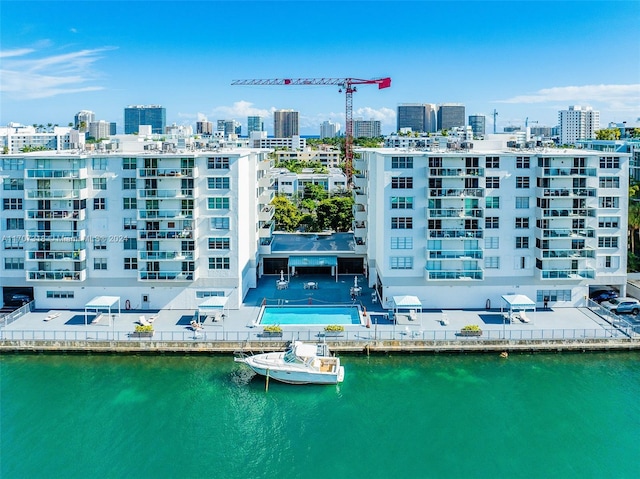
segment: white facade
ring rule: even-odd
[[[340,129],[340,124],[329,121],[324,121],[320,127],[320,138],[333,138],[337,136]]]
[[[275,138],[260,137],[256,138],[254,135],[259,132],[253,132],[251,138],[254,148],[272,148],[277,149],[285,148],[301,150],[306,148],[306,139],[296,135],[286,138],[281,137]],[[259,133],[265,133],[264,131]]]
[[[105,121],[101,120],[96,122],[90,122],[88,125],[89,136],[96,139],[107,138],[110,136],[110,122]]]
[[[85,135],[69,127],[56,127],[42,129],[15,123],[11,123],[6,127],[0,127],[0,146],[8,153],[19,153],[24,147],[37,148],[59,151],[73,149],[83,148],[85,143]]]
[[[340,167],[341,153],[338,149],[328,148],[323,148],[315,150],[308,148],[301,150],[277,150],[274,152],[277,162],[296,160],[304,162],[318,162],[325,166],[332,168]]]
[[[484,308],[488,303],[499,308],[501,295],[509,293],[525,294],[542,306],[545,296],[552,307],[583,305],[590,285],[616,285],[623,293],[626,285],[627,247],[626,237],[629,155],[579,150],[519,150],[503,147],[495,148],[496,140],[488,143],[492,148],[487,150],[482,141],[475,141],[473,150],[434,150],[361,149],[361,158],[354,161],[354,169],[362,173],[355,175],[354,231],[356,238],[356,252],[368,254],[369,285],[377,287],[381,297],[388,304],[393,295],[408,294],[419,296],[424,308]]]
[[[268,207],[274,194],[267,151],[251,149],[221,150],[216,151],[163,153],[159,151],[102,153],[61,153],[41,152],[17,155],[3,155],[1,159],[3,219],[0,230],[3,239],[0,287],[33,287],[35,300],[40,308],[80,308],[93,297],[101,295],[121,296],[123,306],[135,309],[193,309],[209,295],[227,296],[229,308],[237,308],[248,290],[256,284],[257,251],[260,240],[271,235],[273,209]]]
[[[600,129],[600,111],[593,111],[591,107],[569,106],[569,110],[562,110],[558,112],[560,135],[560,145],[569,145],[573,144],[578,140],[586,140],[595,138],[595,131]]]
[[[300,173],[294,173],[284,169],[277,170],[273,171],[276,189],[280,195],[292,196],[303,193],[305,186],[310,184],[322,186],[327,192],[346,191],[347,179],[345,174],[338,168],[331,168],[329,173],[317,173],[310,169],[304,170]]]

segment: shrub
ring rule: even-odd
[[[153,330],[153,326],[151,325],[136,325],[135,327],[135,331],[136,333],[145,332],[152,332]]]
[[[280,333],[282,332],[282,328],[278,325],[265,325],[263,331],[267,333]]]
[[[340,325],[329,325],[325,326],[324,330],[328,332],[343,332],[344,330],[344,326]]]
[[[468,325],[461,328],[462,331],[481,331],[481,328],[477,325]]]

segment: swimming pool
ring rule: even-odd
[[[321,325],[338,324],[343,325],[358,324],[362,324],[359,308],[355,306],[332,307],[312,306],[263,306],[256,324],[265,325],[277,324],[282,325]]]

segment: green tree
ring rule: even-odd
[[[328,193],[322,185],[312,184],[307,184],[304,188],[304,198],[319,201],[326,199],[328,197]]]
[[[353,203],[353,199],[349,196],[337,196],[321,201],[318,205],[316,212],[317,222],[319,229],[324,230],[330,230],[340,232],[345,232],[351,229],[353,217],[352,211]]]
[[[640,203],[634,201],[629,204],[628,219],[629,248],[632,253],[636,254],[636,238],[638,235],[638,231],[640,231]]]
[[[601,140],[616,140],[620,139],[620,130],[616,128],[610,128],[608,129],[602,129],[596,131],[596,139]]]
[[[301,218],[300,212],[299,212],[297,207],[285,196],[276,196],[271,203],[275,209],[273,218],[276,226],[276,230],[281,231],[294,232],[299,226]]]

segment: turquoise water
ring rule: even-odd
[[[265,306],[258,322],[263,325],[267,324],[294,325],[319,325],[338,324],[343,325],[356,324],[360,324],[359,310],[355,307],[319,307],[315,306],[291,307],[285,307]]]
[[[513,355],[505,360],[495,356],[342,356],[346,371],[345,382],[337,386],[293,386],[271,382],[266,393],[264,378],[252,378],[246,368],[229,357],[4,355],[0,357],[0,478],[28,478],[324,478],[640,478],[640,355],[636,353],[611,354]]]

